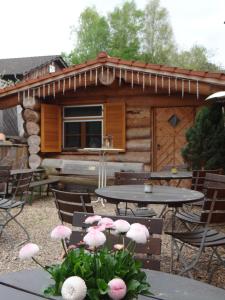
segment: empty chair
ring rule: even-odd
[[[150,234],[150,238],[148,240],[146,244],[137,244],[135,248],[135,257],[141,261],[144,268],[156,270],[160,270],[161,239],[162,229],[163,223],[162,219],[154,218],[147,218],[127,216],[123,216],[122,219],[128,221],[130,224],[135,223],[140,223],[144,225],[148,228]],[[93,215],[93,214],[75,212],[73,218],[73,225],[76,229],[73,230],[70,241],[70,245],[76,244],[83,240],[84,235],[86,234],[86,230],[87,226],[84,222],[87,217]],[[107,237],[107,244],[108,248],[112,248],[116,244],[118,243],[118,237],[110,234]],[[100,215],[103,217],[109,217],[115,221],[122,218],[119,216],[112,216]],[[125,238],[125,246],[131,240]]]
[[[206,248],[212,248],[212,257],[214,257],[218,260],[220,265],[225,265],[225,262],[222,258],[217,248],[221,246],[224,247],[225,245],[225,233],[211,228],[211,225],[220,224],[225,224],[225,175],[209,174],[207,173],[205,179],[204,188],[206,192],[206,197],[203,204],[202,210],[198,218],[199,222],[200,228],[194,230],[190,232],[172,232],[168,233],[173,237],[175,246],[179,259],[182,264],[182,269],[180,274],[188,273],[189,276],[192,277],[191,271],[194,267],[196,269],[202,254]],[[183,254],[182,248],[187,245],[196,248],[196,255],[192,257],[190,262]],[[211,180],[206,181],[209,175]],[[209,267],[212,260],[209,260]]]
[[[211,173],[205,173],[205,170],[204,172],[204,182],[202,183],[201,181],[203,177],[201,177],[201,179],[197,185],[196,183],[196,189],[200,189],[198,191],[204,192],[206,199],[208,198],[209,199],[213,197],[212,191],[207,187],[213,186],[217,186],[221,182],[225,181],[225,176]],[[176,217],[185,225],[187,229],[191,231],[192,230],[200,225],[204,225],[204,224],[201,220],[201,211],[193,211],[181,209],[180,211],[176,213]],[[202,201],[201,202],[201,206],[203,205],[205,200],[204,200]],[[225,198],[225,192],[224,195],[220,196]]]
[[[93,207],[91,203],[91,195],[90,193],[80,192],[71,192],[52,188],[51,190],[53,193],[55,200],[55,204],[58,211],[59,218],[61,221],[63,225],[64,221],[66,223],[72,224],[73,218],[73,213],[76,212],[84,212],[93,213]]]
[[[115,172],[114,176],[114,184],[117,185],[143,185],[146,180],[150,177],[150,173],[148,172]],[[135,210],[130,207],[129,208],[126,202],[125,204],[125,208],[120,208],[117,203],[116,208],[116,212],[117,214],[122,216],[126,215],[130,215],[142,217],[152,217],[156,216],[156,212],[152,209],[149,209],[145,206],[140,207],[136,209]]]
[[[19,174],[15,175],[11,184],[11,188],[10,195],[8,195],[0,200],[0,210],[2,218],[0,221],[0,230],[1,228],[0,235],[1,235],[4,230],[5,229],[7,224],[11,221],[13,221],[23,230],[27,237],[25,241],[30,240],[29,235],[27,231],[23,225],[18,221],[17,216],[22,212],[27,199],[28,194],[29,190],[29,186],[32,179],[33,173],[34,172],[26,172],[28,173]]]
[[[9,184],[10,178],[10,174],[11,166],[2,166],[1,164],[0,169],[0,197],[3,198],[7,195],[8,191]]]

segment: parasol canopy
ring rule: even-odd
[[[219,91],[221,92],[217,92],[213,94],[212,94],[205,99],[205,101],[211,102],[212,104],[213,102],[220,103],[224,103],[225,105],[225,91]]]

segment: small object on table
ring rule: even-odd
[[[151,180],[146,180],[144,183],[144,192],[147,193],[152,193],[153,191],[153,184]]]
[[[176,167],[172,167],[171,170],[172,175],[173,174],[177,174],[178,172],[177,168]]]

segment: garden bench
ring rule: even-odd
[[[51,183],[52,184],[58,183],[59,179],[49,178],[45,179],[42,179],[34,181],[31,182],[30,185],[29,189],[31,193],[29,201],[31,205],[33,198],[33,193],[35,188],[38,187],[40,188],[40,195],[41,197],[42,187],[42,186],[47,185],[47,191],[46,189],[47,196],[49,195],[50,187]]]

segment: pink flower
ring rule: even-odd
[[[84,241],[89,247],[94,248],[101,246],[105,243],[106,239],[105,234],[98,230],[91,230],[85,235],[83,239]]]
[[[105,217],[101,219],[98,223],[98,225],[105,225],[105,228],[108,229],[113,228],[114,223],[112,219],[107,217]]]
[[[98,225],[89,227],[87,230],[87,232],[89,232],[93,230],[105,231],[104,230],[106,229],[104,224],[100,225]]]
[[[71,229],[66,226],[62,225],[60,225],[56,226],[52,231],[51,234],[51,238],[57,240],[66,239],[64,238],[69,238],[72,232]]]
[[[108,283],[109,289],[108,294],[111,299],[115,300],[119,300],[125,297],[127,290],[126,284],[125,283],[122,279],[118,278],[114,278]]]
[[[87,288],[84,280],[81,278],[77,276],[74,276],[67,278],[64,282],[61,289],[61,292],[63,299],[68,300],[83,300],[86,296],[87,292]]]
[[[84,223],[87,224],[94,224],[92,223],[100,221],[102,217],[98,215],[93,215],[95,216],[90,216],[87,218],[86,218]]]
[[[131,224],[130,228],[126,235],[129,238],[136,242],[136,243],[140,243],[144,244],[146,243],[148,238],[149,238],[149,232],[146,226],[143,225],[138,223],[135,223]]]
[[[117,230],[115,231],[121,233],[125,233],[130,229],[130,225],[127,221],[120,219],[118,221],[117,219],[114,223],[113,229]]]
[[[39,251],[39,249],[38,245],[37,245],[33,243],[29,243],[27,244],[20,249],[19,254],[19,258],[22,260],[31,258],[36,255]]]

